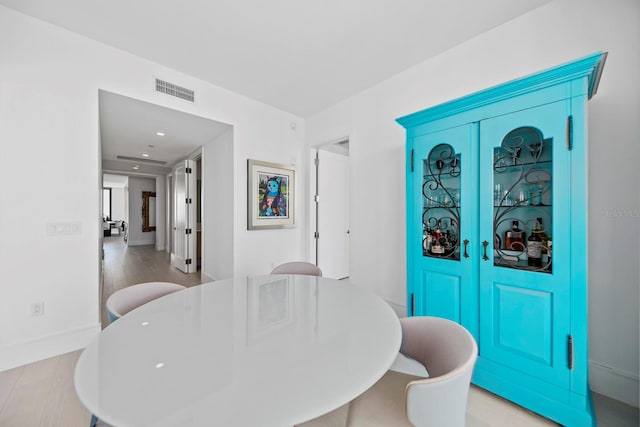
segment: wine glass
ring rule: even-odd
[[[538,161],[542,152],[542,145],[541,141],[536,143],[532,143],[527,146],[527,148],[534,162]]]
[[[495,172],[500,173],[504,172],[508,166],[505,160],[506,154],[504,153],[504,149],[500,146],[494,148],[494,168]]]
[[[524,142],[524,138],[520,135],[516,135],[504,141],[502,145],[504,149],[508,151],[511,155],[512,159],[512,165],[516,166],[516,161],[520,155],[522,146]]]

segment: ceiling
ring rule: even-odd
[[[219,0],[175,2],[171,0],[103,1],[71,0],[0,0],[0,4],[174,69],[305,118],[425,60],[552,0],[292,0]]]
[[[230,125],[116,94],[101,90],[99,94],[99,106],[100,138],[102,150],[103,170],[133,174],[167,174],[172,166],[207,143],[215,139],[230,128]],[[123,156],[130,159],[119,159],[118,156]]]
[[[123,188],[127,186],[128,182],[128,176],[122,175],[106,174],[106,172],[103,176],[103,187],[118,188]]]
[[[80,0],[0,0],[0,4],[166,66],[304,118],[312,115],[408,68],[552,0],[272,0],[268,2],[257,0],[186,0],[180,3],[169,0],[111,0],[107,2]],[[174,164],[229,129],[228,125],[100,90],[100,132],[104,171],[138,176],[167,174]],[[131,157],[135,160],[118,160],[118,156]]]

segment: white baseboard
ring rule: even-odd
[[[201,279],[202,283],[205,283],[215,281],[215,279],[207,274],[203,272],[201,272]]]
[[[67,331],[57,334],[44,337],[31,341],[14,345],[0,349],[0,372],[17,367],[73,351],[86,347],[89,343],[101,330],[100,324],[94,325]]]
[[[640,380],[638,374],[615,368],[590,360],[589,363],[589,379],[590,387],[592,391],[635,407],[639,407],[640,396],[639,392],[640,388]]]

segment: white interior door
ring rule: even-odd
[[[318,195],[317,216],[316,220],[319,235],[318,239],[317,252],[318,265],[323,272],[323,276],[336,279],[341,279],[349,276],[349,213],[349,191],[350,187],[349,156],[319,149],[317,168]]]
[[[175,211],[175,201],[174,180],[174,176],[170,174],[167,178],[167,194],[169,199],[168,204],[168,213],[169,221],[168,219],[167,238],[167,251],[174,256],[175,254]]]
[[[175,249],[174,258],[175,266],[180,270],[186,273],[191,273],[197,271],[195,240],[195,208],[194,197],[196,184],[195,183],[195,162],[191,160],[185,160],[183,165],[181,165],[175,170],[174,177],[175,204],[174,225],[174,235]]]

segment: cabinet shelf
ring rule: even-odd
[[[529,266],[526,260],[520,260],[516,262],[501,259],[499,255],[494,257],[494,265],[496,266],[515,269],[528,271],[540,273],[552,273],[552,264],[547,265],[549,266],[537,267]]]
[[[450,254],[434,254],[430,252],[427,252],[423,251],[423,256],[431,258],[447,260],[459,261],[460,259],[460,255],[459,251],[454,252],[456,253]]]
[[[444,206],[446,205],[442,205],[440,206],[424,206],[423,209],[425,211],[437,209],[449,210],[458,209],[461,207],[458,205],[450,205]]]
[[[503,165],[499,163],[494,163],[494,169],[497,173],[501,173],[517,171],[522,168],[532,169],[536,166],[543,166],[539,169],[543,169],[550,168],[552,164],[552,160],[542,160],[544,161],[528,162],[523,162],[518,164],[512,165],[507,164]]]
[[[525,208],[550,208],[553,206],[550,204],[530,205],[523,205],[515,204],[510,206],[508,205],[493,205],[494,209],[503,208],[516,208],[520,209]]]
[[[448,181],[446,180],[451,180],[456,178],[456,175],[452,175],[449,173],[444,173],[442,174],[424,174],[423,177],[426,181],[436,180],[438,179],[443,181],[444,182]]]

